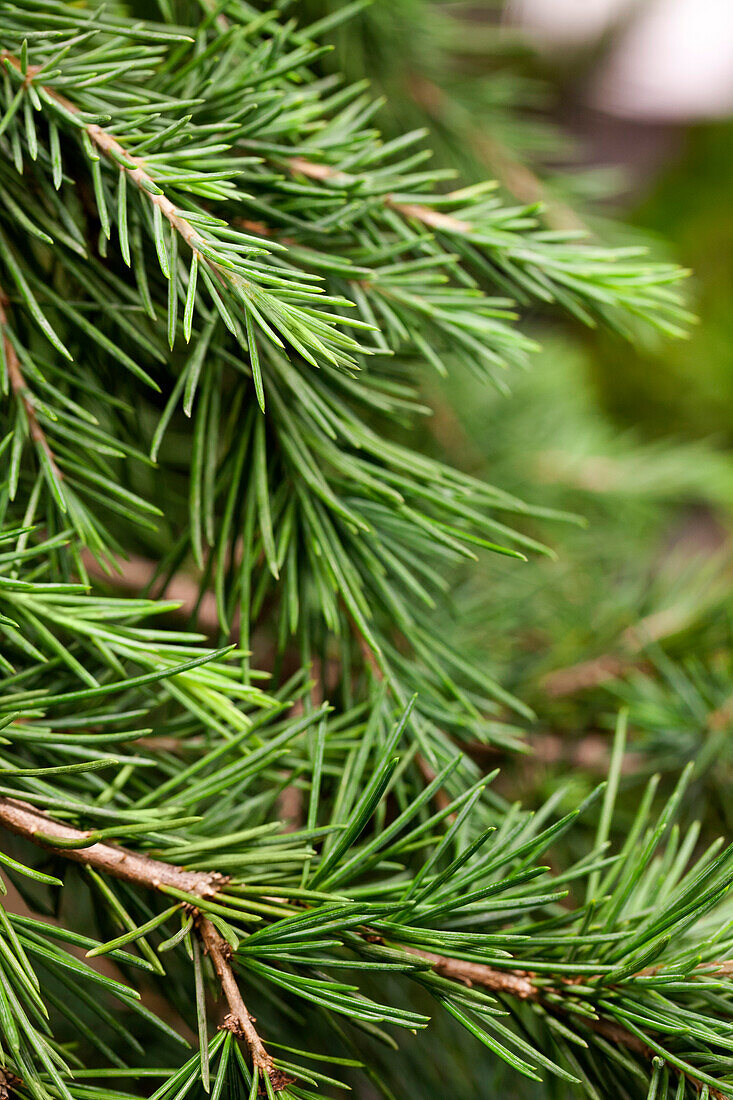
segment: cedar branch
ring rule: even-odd
[[[293,1081],[277,1068],[272,1057],[267,1051],[254,1025],[254,1019],[248,1012],[229,961],[231,952],[229,945],[220,935],[209,919],[199,913],[195,920],[195,926],[205,950],[211,961],[221,985],[229,1010],[221,1026],[248,1044],[253,1063],[260,1072],[268,1077],[275,1091],[280,1091]]]
[[[149,889],[163,889],[168,885],[202,899],[215,897],[228,878],[216,872],[194,872],[112,844],[94,843],[86,847],[90,834],[63,823],[18,800],[0,796],[0,824],[15,834],[71,860],[89,865],[102,872]],[[230,948],[202,911],[194,910],[195,927],[217,975],[229,1009],[222,1026],[247,1043],[254,1065],[268,1076],[274,1091],[282,1091],[290,1080],[278,1070],[263,1044],[245,1005],[230,964]],[[523,1001],[541,1002],[544,991],[533,982],[531,973],[524,970],[498,970],[488,965],[432,953],[407,945],[399,944],[400,949],[428,963],[436,974],[467,985],[479,985],[498,995],[508,995]],[[655,1057],[655,1051],[616,1021],[599,1018],[584,1021],[591,1029],[611,1042],[647,1057]],[[54,839],[64,841],[65,847],[54,847]],[[695,1075],[685,1070],[685,1076],[695,1083]],[[364,931],[364,938],[372,940],[373,936]],[[67,846],[75,840],[79,847]]]
[[[203,899],[212,898],[227,881],[226,877],[216,873],[190,871],[116,845],[99,842],[89,844],[93,832],[80,830],[48,816],[29,804],[3,796],[0,800],[0,824],[11,832],[76,862],[83,863],[103,873],[134,884],[157,890],[173,887],[187,894]]]
[[[19,1077],[6,1067],[0,1067],[0,1100],[9,1100],[12,1096],[16,1095],[16,1090],[22,1087],[23,1083]]]
[[[475,154],[486,165],[508,192],[521,202],[529,205],[542,204],[543,221],[551,228],[556,230],[587,233],[588,229],[573,209],[559,202],[548,193],[546,185],[527,165],[517,160],[495,134],[489,135],[484,127],[476,128],[471,127],[466,134]],[[444,90],[432,81],[420,74],[410,73],[407,78],[406,85],[408,93],[421,108],[435,121],[442,125],[446,125],[449,106]]]
[[[224,268],[201,251],[209,248],[208,243],[187,219],[180,213],[175,205],[164,193],[148,170],[145,160],[128,152],[121,143],[99,125],[95,123],[84,123],[84,129],[90,141],[118,169],[125,172],[128,178],[149,200],[198,257],[199,261],[207,264],[220,282],[226,282],[229,275]],[[42,91],[68,113],[80,119],[83,113],[73,102],[50,86],[41,85]],[[20,60],[7,50],[1,50],[0,59],[6,61],[20,73],[21,69]],[[25,78],[26,85],[32,82],[39,70],[39,66],[28,66]]]
[[[470,223],[424,205],[415,203],[404,203],[396,201],[390,193],[383,197],[384,205],[407,218],[420,221],[431,228],[447,232],[465,235],[470,234],[474,227]],[[347,183],[353,180],[351,176],[325,164],[313,162],[301,157],[291,157],[285,163],[289,171],[320,181],[329,180],[336,183]]]
[[[9,300],[1,287],[0,289],[0,329],[2,333],[3,350],[11,389],[16,398],[21,402],[27,420],[30,437],[34,444],[43,451],[57,480],[61,480],[62,476],[42,427],[38,419],[32,395],[26,383],[17,353],[8,333],[8,321],[6,309]]]
[[[499,971],[485,965],[438,955],[418,949],[404,947],[408,952],[429,962],[434,972],[444,977],[464,983],[468,986],[479,985],[495,994],[506,994],[524,1001],[541,1001],[542,991],[533,984],[530,973],[523,971]],[[650,1061],[659,1056],[658,1052],[637,1035],[627,1030],[616,1021],[600,1017],[583,1020],[585,1026],[609,1042],[633,1052]],[[669,1068],[680,1077],[686,1078],[699,1092],[703,1087],[693,1073],[669,1063]],[[727,1095],[714,1088],[709,1088],[709,1100],[727,1100]],[[713,973],[728,974],[730,965],[727,961],[715,965]]]
[[[435,973],[470,986],[479,985],[495,993],[506,993],[521,1000],[539,1000],[540,993],[528,973],[520,970],[510,971],[501,971],[486,965],[448,957],[416,948],[403,946],[403,950],[428,962]]]
[[[161,890],[170,887],[203,900],[213,898],[229,879],[217,872],[190,871],[119,846],[102,843],[88,844],[90,833],[75,828],[52,818],[21,801],[3,797],[0,801],[0,824],[15,834],[43,847],[48,848],[70,860],[89,866],[103,873],[148,889]],[[247,1043],[255,1067],[268,1076],[274,1091],[282,1091],[290,1080],[277,1069],[265,1048],[245,1005],[229,962],[229,946],[199,909],[194,911],[194,925],[220,982],[229,1010],[222,1026]],[[68,847],[75,842],[79,847]]]

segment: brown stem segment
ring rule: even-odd
[[[159,890],[170,887],[203,899],[212,898],[227,881],[226,877],[216,873],[190,871],[119,846],[98,842],[85,847],[91,834],[60,822],[40,812],[30,805],[18,800],[5,797],[0,799],[0,825],[17,835],[62,855],[69,860],[85,864],[103,873],[146,888]],[[69,847],[75,843],[80,847]]]
[[[267,1051],[254,1025],[254,1019],[248,1012],[230,963],[231,950],[229,945],[218,932],[209,919],[200,914],[196,917],[195,926],[205,950],[211,961],[223,991],[229,1010],[221,1026],[247,1043],[254,1064],[260,1074],[268,1077],[274,1091],[280,1091],[293,1081],[276,1067],[271,1055]]]
[[[160,890],[170,887],[203,900],[213,898],[227,881],[227,877],[216,872],[193,872],[116,845],[94,843],[88,846],[68,847],[70,843],[85,844],[90,834],[49,817],[28,804],[9,798],[0,798],[0,824],[15,834],[58,853],[68,859],[91,867],[102,873],[149,889]],[[261,1074],[267,1074],[274,1091],[281,1091],[291,1081],[275,1065],[260,1039],[245,1005],[229,962],[230,947],[200,910],[196,910],[194,924],[203,945],[211,960],[230,1009],[222,1025],[248,1044],[253,1063]],[[54,841],[64,843],[60,848]]]
[[[519,161],[495,134],[488,133],[484,127],[469,127],[466,135],[477,158],[485,163],[505,188],[521,202],[530,205],[541,203],[543,207],[543,220],[552,229],[587,233],[587,228],[574,211],[551,196],[542,180],[525,164]],[[428,113],[434,120],[442,125],[448,124],[448,103],[442,88],[421,74],[413,73],[408,75],[406,84],[408,92],[418,105]]]
[[[474,227],[468,222],[421,204],[403,203],[395,201],[392,195],[388,194],[383,197],[384,205],[396,211],[404,217],[417,220],[435,229],[464,235],[471,233]],[[309,178],[322,181],[329,180],[336,183],[349,181],[352,177],[326,164],[313,162],[301,157],[291,157],[286,163],[287,168],[294,173],[304,175]]]
[[[21,403],[25,412],[30,437],[34,444],[43,451],[56,478],[61,481],[62,476],[43,430],[39,422],[32,396],[27,386],[15,348],[8,334],[8,320],[6,310],[8,298],[0,287],[0,325],[5,360],[7,367],[9,381],[12,392]]]
[[[23,802],[5,797],[0,797],[0,824],[13,833],[74,861],[84,863],[102,872],[143,887],[162,890],[169,886],[202,899],[215,897],[228,878],[215,872],[194,872],[115,845],[94,842],[87,847],[54,847],[53,841],[86,843],[90,834],[55,820]],[[273,1091],[283,1091],[291,1080],[277,1068],[259,1036],[241,995],[230,961],[231,949],[202,911],[194,912],[196,930],[216,972],[229,1009],[222,1026],[247,1043],[253,1062],[259,1073],[268,1075]],[[522,1001],[542,1002],[543,990],[534,983],[531,972],[518,969],[502,971],[488,965],[436,954],[409,945],[399,944],[400,949],[424,961],[439,975],[467,985],[479,985],[498,995],[508,995]],[[585,1020],[588,1027],[607,1040],[645,1057],[654,1057],[657,1052],[642,1039],[612,1019]],[[697,1081],[693,1072],[680,1070],[692,1083]],[[727,961],[716,964],[722,974],[731,964]]]
[[[478,985],[497,993],[505,993],[523,1000],[538,1000],[540,995],[539,991],[527,973],[520,970],[501,971],[486,965],[439,955],[424,950],[403,945],[402,949],[428,962],[435,973],[469,986]]]
[[[504,994],[526,1001],[540,1001],[543,993],[531,980],[531,974],[519,970],[502,972],[486,965],[439,955],[411,947],[402,946],[404,950],[427,961],[435,973],[470,986],[477,985],[497,994]],[[650,1061],[659,1056],[658,1052],[637,1035],[627,1030],[618,1022],[604,1018],[584,1020],[586,1026],[609,1042],[633,1052]],[[694,1074],[668,1063],[670,1070],[689,1081],[699,1092],[703,1086]],[[713,1087],[709,1089],[710,1100],[727,1100],[726,1095]],[[717,963],[715,973],[727,973],[728,962]]]
[[[144,160],[129,153],[122,144],[95,122],[83,125],[89,139],[109,161],[126,174],[128,179],[138,188],[161,213],[171,226],[198,256],[201,262],[205,262],[221,283],[227,280],[226,269],[202,253],[199,249],[208,247],[207,242],[187,219],[180,214],[174,204],[164,193],[150,174]],[[45,95],[51,98],[68,113],[78,117],[83,113],[75,104],[53,88],[45,85],[41,87]],[[21,69],[19,59],[4,49],[0,54],[0,59],[5,60],[17,70]],[[25,78],[26,83],[31,83],[39,70],[38,66],[29,66]]]
[[[23,1083],[19,1077],[7,1068],[3,1067],[0,1070],[0,1100],[9,1100],[15,1094],[15,1090],[21,1088]]]

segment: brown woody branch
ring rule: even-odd
[[[89,842],[90,834],[54,819],[21,801],[0,797],[0,824],[15,834],[71,860],[86,864],[104,873],[145,888],[162,890],[168,886],[203,900],[215,897],[228,880],[217,872],[192,872],[116,845]],[[202,911],[194,908],[194,925],[220,983],[229,1011],[221,1025],[247,1044],[254,1065],[260,1073],[267,1076],[275,1092],[282,1091],[291,1080],[278,1069],[263,1043],[244,1002],[230,963],[231,949]],[[401,949],[428,964],[434,973],[469,986],[478,985],[498,995],[507,995],[526,1002],[542,1002],[543,990],[534,983],[532,973],[523,969],[500,970],[488,965],[449,957],[401,944]],[[585,1021],[588,1027],[609,1041],[648,1058],[654,1057],[657,1053],[637,1036],[615,1021],[600,1018]],[[728,973],[733,963],[723,962],[715,965],[720,973]],[[366,940],[376,939],[371,933],[363,932]],[[709,1095],[721,1100],[723,1095],[713,1091]],[[694,1074],[686,1073],[691,1082],[696,1083]],[[77,847],[67,846],[76,841]]]
[[[102,873],[148,889],[161,890],[170,887],[201,900],[213,898],[229,879],[217,872],[189,871],[117,845],[89,842],[91,834],[51,818],[27,804],[10,798],[0,798],[0,824],[13,833],[74,861],[89,866]],[[269,1079],[274,1091],[282,1091],[290,1080],[278,1070],[262,1041],[247,1010],[229,962],[230,947],[200,910],[194,910],[194,925],[206,952],[209,956],[222,988],[229,1010],[222,1026],[247,1043],[254,1066]]]
[[[420,221],[432,228],[458,234],[469,234],[474,228],[471,223],[421,204],[396,202],[390,193],[383,197],[384,205],[405,217]],[[285,163],[289,171],[315,180],[348,183],[354,178],[327,164],[313,162],[301,157],[291,157]]]
[[[173,887],[185,893],[203,899],[212,898],[226,882],[226,877],[215,873],[189,871],[119,846],[99,842],[89,843],[94,832],[80,830],[54,819],[21,801],[5,797],[0,800],[0,825],[17,835],[62,855],[69,860],[85,864],[103,873],[131,883],[154,889]]]
[[[9,1100],[22,1085],[21,1079],[9,1069],[2,1067],[0,1070],[0,1100]]]
[[[488,134],[484,128],[478,129],[470,128],[467,135],[476,157],[486,165],[508,192],[521,202],[530,205],[542,203],[544,222],[551,228],[563,231],[581,231],[587,233],[587,227],[573,210],[550,195],[544,182],[525,164],[517,160],[496,136]],[[433,119],[441,123],[446,123],[447,106],[445,94],[439,86],[422,75],[413,73],[407,78],[407,91],[417,104]]]
[[[208,954],[221,985],[229,1010],[221,1026],[246,1043],[250,1051],[253,1063],[260,1073],[268,1078],[275,1092],[281,1091],[294,1080],[277,1068],[272,1057],[266,1049],[254,1025],[254,1019],[248,1012],[230,964],[231,948],[208,919],[200,913],[195,918],[195,926],[205,950]]]
[[[17,353],[8,333],[8,320],[6,310],[8,299],[2,288],[0,288],[0,327],[4,354],[11,391],[21,403],[27,420],[30,437],[34,444],[43,451],[56,478],[61,481],[62,476],[37,415],[32,395],[26,384]]]
[[[435,973],[468,986],[479,985],[495,993],[505,993],[522,1000],[539,1000],[540,992],[531,980],[529,973],[521,970],[501,971],[486,965],[444,956],[412,947],[402,947],[409,953],[427,961]]]
[[[543,992],[533,983],[531,973],[524,971],[499,971],[485,965],[457,959],[449,958],[413,948],[403,948],[411,953],[418,956],[430,963],[434,972],[442,976],[471,986],[478,985],[498,994],[506,994],[524,1001],[541,1002]],[[633,1052],[650,1061],[659,1056],[658,1052],[637,1035],[627,1030],[616,1021],[600,1017],[583,1019],[585,1026],[609,1042]],[[703,1085],[693,1074],[669,1063],[669,1068],[680,1077],[685,1077],[699,1092]],[[714,974],[730,974],[733,964],[726,961],[715,965]],[[711,1100],[727,1100],[727,1095],[714,1088],[710,1088],[708,1094]]]
[[[229,276],[226,269],[200,251],[209,247],[207,242],[164,193],[149,172],[145,160],[128,152],[122,144],[96,123],[86,123],[83,128],[91,142],[112,164],[125,173],[130,182],[142,192],[198,257],[199,261],[205,263],[220,282],[226,282]],[[71,101],[51,87],[43,85],[41,90],[67,112],[79,118],[83,112]],[[19,59],[6,50],[1,50],[0,59],[6,61],[20,73],[21,67]],[[30,84],[39,71],[39,66],[28,66],[25,78],[26,84]]]
[[[202,900],[215,898],[228,881],[227,876],[214,872],[190,871],[118,845],[89,842],[91,832],[77,829],[46,815],[29,804],[6,797],[0,797],[0,826],[21,837],[70,860],[87,865],[100,872],[144,888],[164,891],[167,886]],[[496,992],[510,992],[524,999],[537,999],[540,994],[523,971],[500,971],[488,966],[449,958],[410,947],[404,947],[407,952],[429,962],[436,972],[470,984],[480,984]],[[256,1038],[229,963],[230,949],[201,910],[195,913],[195,923],[204,947],[210,956],[229,1006],[231,1020],[224,1024],[252,1044]],[[261,1043],[257,1037],[259,1054],[263,1058]]]

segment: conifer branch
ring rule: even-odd
[[[543,1069],[589,1092],[661,1095],[674,1074],[729,1089],[730,965],[733,943],[722,898],[733,881],[733,851],[696,853],[696,829],[674,830],[685,782],[658,811],[652,784],[621,847],[613,808],[624,769],[625,725],[612,744],[608,784],[559,818],[557,796],[533,815],[505,802],[480,754],[526,747],[519,720],[533,714],[489,675],[500,662],[473,658],[441,615],[468,562],[485,549],[519,558],[547,551],[531,534],[559,517],[422,452],[406,433],[428,409],[418,389],[427,363],[458,387],[471,371],[483,385],[524,361],[534,345],[518,323],[525,310],[555,304],[591,325],[601,320],[632,336],[638,321],[675,333],[686,320],[675,287],[680,271],[639,257],[643,251],[580,243],[574,227],[548,233],[533,181],[514,175],[530,206],[504,198],[492,180],[444,193],[448,169],[430,164],[421,129],[380,137],[369,93],[326,76],[324,37],[342,20],[341,10],[304,28],[238,0],[189,8],[160,5],[159,21],[139,20],[133,6],[14,0],[3,23],[0,57],[0,256],[3,407],[0,453],[9,470],[0,551],[0,826],[52,854],[57,877],[0,849],[0,873],[34,879],[39,911],[64,883],[59,864],[82,866],[91,891],[55,922],[0,909],[1,1093],[17,1073],[36,1100],[105,1100],[106,1087],[75,1081],[65,1039],[71,1022],[80,1076],[163,1074],[153,1100],[174,1100],[204,1089],[318,1097],[311,1089],[338,1084],[311,1065],[339,1014],[353,1027],[426,1028],[417,999],[392,998],[393,984],[427,993],[495,1056],[534,1080]],[[107,1030],[140,1052],[124,1021],[135,1014],[175,1041],[163,1011],[140,1003],[134,968],[160,975],[166,1002],[195,1006],[199,1047],[186,1063],[164,1071],[152,1049],[139,1069],[118,1057]],[[260,990],[283,1041],[270,1054],[245,1003]],[[558,840],[593,802],[602,807],[591,846]],[[124,984],[57,946],[64,942],[125,966]],[[211,653],[201,636],[168,621],[176,606],[212,634],[235,643]],[[288,1014],[299,1000],[313,1006],[306,1039],[288,1048]],[[121,562],[122,576],[97,590],[72,579],[100,575],[92,560]],[[93,985],[102,981],[124,1010],[107,1020]],[[213,1036],[205,985],[219,989],[223,1023]],[[375,1052],[368,1076],[384,1071]],[[93,1003],[104,1026],[88,1024]]]
[[[213,899],[229,878],[219,873],[189,871],[122,847],[103,843],[90,843],[94,834],[73,828],[38,811],[28,804],[7,798],[0,798],[0,825],[35,844],[48,848],[68,859],[91,867],[97,871],[150,890],[163,891],[168,887],[203,900]],[[211,961],[222,988],[229,1010],[222,1026],[247,1043],[253,1062],[261,1074],[268,1075],[274,1091],[283,1090],[291,1079],[279,1071],[263,1045],[245,1005],[229,962],[230,947],[200,910],[195,910],[194,926]]]
[[[55,854],[91,867],[98,871],[148,889],[165,891],[167,886],[210,902],[227,885],[228,877],[216,872],[191,871],[115,845],[89,842],[91,834],[69,826],[20,801],[3,797],[0,801],[0,826],[37,845],[54,850]],[[293,1079],[278,1069],[263,1043],[244,1002],[230,963],[231,949],[203,911],[193,907],[194,926],[218,978],[229,1010],[221,1026],[247,1043],[254,1064],[260,1073],[267,1075],[275,1092],[284,1090]],[[530,971],[519,969],[498,969],[489,965],[427,951],[409,944],[397,943],[400,950],[426,963],[436,975],[467,986],[478,986],[500,996],[505,995],[520,1001],[541,1003],[549,990],[536,984]],[[587,1026],[607,1040],[650,1059],[656,1056],[657,1051],[635,1033],[624,1028],[618,1022],[599,1016],[586,1020]],[[706,972],[728,974],[731,964],[726,961],[705,965]],[[383,938],[366,928],[354,932],[368,943],[383,942]],[[696,1078],[689,1070],[674,1070],[695,1084]],[[564,980],[555,992],[572,987],[573,981]],[[654,973],[651,967],[639,971],[637,977]],[[710,1090],[710,1096],[723,1098],[725,1094]]]
[[[499,995],[505,994],[521,1001],[541,1002],[543,990],[533,983],[531,974],[521,971],[499,971],[489,966],[443,956],[411,947],[403,948],[428,962],[436,974],[469,986],[479,986]],[[658,1056],[658,1052],[644,1040],[615,1021],[602,1017],[584,1021],[589,1028],[612,1044],[638,1054],[650,1062]],[[687,1080],[699,1091],[703,1085],[692,1072],[671,1065],[677,1076]],[[711,973],[726,974],[730,963],[723,962],[708,968]],[[709,1086],[708,1095],[715,1100],[727,1100],[727,1094]],[[653,969],[640,970],[638,976],[643,976]]]
[[[208,254],[210,247],[202,236],[169,199],[153,178],[144,159],[129,153],[120,142],[97,123],[87,123],[82,126],[89,139],[111,164],[126,173],[127,178],[160,212],[173,229],[188,245],[199,262],[205,263],[222,283],[232,276]],[[58,104],[64,111],[81,120],[83,113],[76,104],[52,87],[43,85],[37,90]],[[0,59],[21,73],[21,61],[7,50],[1,50]],[[33,83],[34,76],[40,71],[40,66],[28,66],[23,80],[26,85]]]
[[[10,301],[4,291],[0,286],[0,329],[2,333],[3,351],[11,390],[23,407],[28,424],[29,435],[34,444],[43,451],[54,477],[60,481],[63,476],[57,465],[54,455],[38,418],[34,402],[23,373],[17,353],[8,333],[8,319],[6,309]]]
[[[0,824],[11,832],[38,845],[49,849],[69,860],[87,865],[102,873],[148,889],[159,890],[172,887],[190,895],[204,899],[214,897],[220,887],[226,884],[227,878],[217,873],[192,872],[122,847],[94,841],[93,831],[83,831],[67,825],[38,811],[29,804],[2,796],[0,800]]]
[[[8,1100],[21,1088],[23,1083],[19,1077],[6,1067],[0,1067],[0,1100]]]
[[[67,825],[18,800],[0,796],[0,825],[16,835],[67,859],[90,866],[96,870],[147,889],[164,891],[167,886],[205,900],[213,900],[229,879],[218,872],[189,871],[119,846],[101,843],[89,844],[91,834]],[[501,971],[490,966],[436,954],[407,945],[400,945],[402,950],[429,963],[436,973],[464,983],[481,985],[494,992],[511,994],[521,1000],[538,1000],[540,992],[526,971]],[[228,948],[210,923],[199,913],[196,920],[204,944],[219,975],[234,1021],[238,1026],[243,1005],[232,987],[234,980],[228,961]],[[364,933],[365,937],[373,939],[372,933]]]
[[[119,846],[102,843],[89,843],[92,834],[67,825],[37,810],[28,803],[0,796],[0,826],[34,844],[54,851],[56,855],[91,867],[100,872],[147,889],[164,892],[167,886],[205,900],[213,900],[227,883],[228,877],[217,872],[188,871],[183,868]],[[432,953],[407,945],[400,945],[402,950],[429,963],[436,973],[467,984],[477,984],[498,993],[508,993],[522,1000],[536,1000],[541,995],[525,971],[500,971],[488,965],[473,963]],[[247,1031],[243,1022],[246,1012],[228,961],[229,948],[203,914],[198,911],[195,922],[219,977],[233,1018],[230,1029]],[[373,939],[373,934],[366,932],[365,937]]]
[[[458,234],[470,234],[474,228],[470,222],[446,214],[419,203],[406,203],[396,200],[392,194],[386,194],[383,198],[384,205],[406,218],[420,221],[430,228]],[[335,183],[348,183],[353,179],[347,174],[326,164],[314,162],[302,157],[290,157],[285,164],[292,173],[301,174],[315,180],[328,180]],[[451,198],[450,193],[447,198]]]
[[[409,953],[428,962],[436,974],[469,986],[478,984],[494,993],[507,994],[520,1000],[540,1000],[540,991],[533,983],[529,974],[522,970],[502,971],[487,965],[449,957],[413,947],[406,946],[402,948]]]
[[[211,921],[199,912],[193,923],[217,975],[229,1009],[221,1027],[232,1032],[234,1036],[246,1042],[254,1065],[262,1076],[269,1078],[274,1092],[281,1091],[294,1080],[277,1068],[272,1057],[267,1051],[254,1025],[254,1019],[248,1012],[229,961],[231,953],[229,945],[217,931]]]
[[[518,160],[496,135],[481,128],[469,132],[470,141],[477,158],[493,172],[507,191],[520,201],[528,205],[543,204],[543,219],[551,229],[588,233],[587,227],[573,209],[555,199],[548,193],[546,184],[528,165]],[[411,74],[406,84],[413,99],[435,120],[446,126],[446,108],[444,92],[435,82],[421,75]]]

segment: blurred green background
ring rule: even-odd
[[[491,176],[518,205],[536,205],[547,230],[570,228],[614,244],[636,244],[691,269],[688,301],[697,318],[686,339],[644,338],[639,346],[558,317],[557,311],[532,312],[523,323],[541,347],[526,374],[508,377],[506,395],[452,372],[447,380],[426,377],[434,416],[424,424],[424,446],[532,502],[570,514],[566,521],[542,520],[527,530],[549,549],[522,566],[485,559],[455,579],[460,613],[443,624],[454,649],[474,656],[536,714],[523,728],[533,758],[503,761],[499,786],[509,796],[538,804],[564,781],[567,807],[601,778],[607,765],[609,734],[621,704],[630,707],[631,752],[625,774],[629,808],[652,770],[663,772],[663,789],[689,759],[696,763],[689,813],[703,818],[703,832],[730,831],[733,821],[728,793],[733,775],[733,624],[731,530],[733,511],[733,125],[724,93],[708,110],[681,108],[675,65],[669,73],[672,108],[665,112],[663,80],[652,112],[607,109],[597,89],[623,56],[636,21],[652,3],[657,14],[681,5],[674,0],[632,3],[587,39],[547,46],[530,21],[508,20],[505,4],[372,0],[339,28],[324,70],[364,79],[387,100],[378,122],[390,134],[425,125],[437,158],[446,169],[445,188]],[[316,18],[343,8],[333,0],[308,0],[300,6]],[[570,0],[546,0],[548,19]],[[539,10],[543,0],[524,0],[524,6]]]

